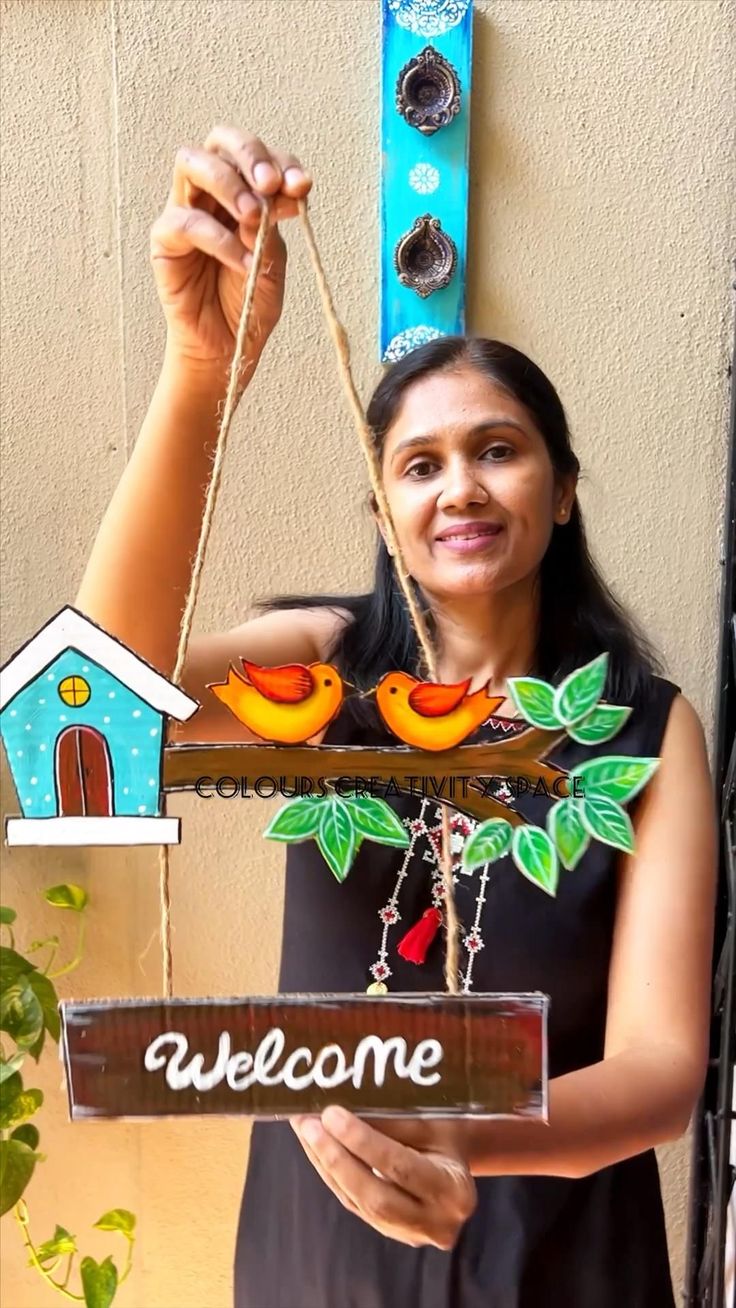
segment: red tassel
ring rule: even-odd
[[[398,953],[407,961],[417,964],[424,964],[429,949],[442,922],[442,913],[435,907],[429,907],[423,914],[421,919],[410,928],[398,945]]]

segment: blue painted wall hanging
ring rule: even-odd
[[[431,338],[465,331],[465,289],[467,249],[468,167],[473,9],[472,0],[383,0],[380,359],[385,362],[394,361]]]

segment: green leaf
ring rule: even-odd
[[[531,677],[520,677],[507,679],[510,697],[523,717],[535,727],[549,730],[558,728],[562,725],[554,710],[554,688],[544,680]]]
[[[30,1180],[38,1157],[27,1145],[20,1141],[11,1139],[0,1141],[0,1216],[4,1215],[18,1202]]]
[[[515,828],[512,843],[512,858],[523,875],[550,895],[555,897],[559,876],[559,867],[557,853],[546,831],[538,827],[529,825]]]
[[[577,723],[591,711],[601,696],[605,685],[608,661],[608,653],[604,652],[587,664],[573,671],[557,688],[554,695],[554,711],[567,726]]]
[[[134,1239],[133,1234],[136,1223],[135,1215],[128,1210],[117,1208],[107,1212],[94,1223],[95,1228],[106,1231],[119,1231],[130,1240]]]
[[[60,942],[60,939],[58,935],[53,935],[43,939],[35,940],[26,947],[28,953],[36,952],[48,946],[53,945],[58,946]]]
[[[630,818],[623,808],[615,801],[604,796],[580,800],[582,821],[590,834],[600,841],[627,852],[634,852],[635,840],[633,828]]]
[[[44,1029],[44,1017],[41,1005],[29,983],[30,977],[21,975],[17,977],[13,983],[2,990],[0,994],[0,1030],[6,1031],[12,1038],[20,1049],[30,1050],[36,1044]]]
[[[58,1011],[58,997],[54,986],[50,979],[37,971],[28,976],[28,983],[33,991],[41,1006],[43,1014],[45,1027],[54,1041],[58,1043],[60,1032],[60,1019]]]
[[[14,1101],[23,1091],[23,1083],[21,1075],[18,1072],[3,1081],[0,1085],[0,1117],[6,1114]]]
[[[36,1248],[36,1253],[39,1261],[43,1263],[52,1259],[73,1253],[77,1251],[76,1239],[63,1227],[56,1225],[53,1237]]]
[[[0,1088],[14,1075],[18,1072],[23,1063],[25,1055],[24,1052],[17,1052],[7,1060],[0,1060]],[[2,1100],[2,1090],[0,1090],[0,1103]]]
[[[462,867],[471,872],[475,867],[501,859],[510,849],[512,844],[513,830],[512,825],[504,819],[496,818],[481,823],[472,833],[465,843],[462,854]]]
[[[547,817],[547,828],[564,867],[568,870],[574,869],[590,843],[590,836],[584,826],[579,810],[579,802],[571,798],[565,798],[556,803],[549,811]]]
[[[568,783],[572,790],[572,778],[579,777],[582,781],[582,788],[586,798],[606,797],[621,803],[626,802],[642,790],[659,766],[660,758],[637,758],[624,755],[595,759],[578,765],[570,771]]]
[[[46,1031],[43,1027],[38,1038],[34,1044],[28,1048],[28,1054],[38,1063],[42,1051],[44,1046]]]
[[[30,1089],[21,1092],[9,1103],[0,1110],[0,1130],[11,1130],[27,1120],[36,1112],[43,1102],[43,1092],[39,1089]]]
[[[357,796],[346,800],[357,833],[379,843],[399,847],[409,847],[410,837],[403,824],[389,804],[379,797]]]
[[[100,1264],[90,1257],[82,1258],[80,1269],[83,1292],[86,1308],[108,1308],[113,1301],[117,1290],[118,1278],[117,1269],[109,1256]]]
[[[294,842],[308,839],[315,835],[319,828],[323,805],[326,801],[305,796],[290,800],[277,812],[263,833],[263,837],[287,842]]]
[[[568,735],[578,743],[593,744],[607,741],[615,736],[621,729],[633,710],[628,707],[601,704],[596,707],[584,718],[579,721],[576,725],[568,727]]]
[[[340,882],[344,881],[351,867],[355,853],[355,829],[350,810],[344,800],[334,795],[323,807],[317,841],[324,858],[336,878]]]
[[[36,970],[35,965],[23,957],[13,949],[5,946],[0,946],[0,988],[3,989],[8,985],[15,981],[18,976]]]
[[[0,924],[7,925],[11,925],[16,919],[17,915],[16,911],[8,907],[0,906]]]
[[[86,891],[78,885],[65,883],[49,888],[43,892],[48,903],[56,907],[82,913],[88,901],[88,896]]]
[[[38,1128],[34,1125],[30,1123],[26,1123],[17,1127],[12,1131],[11,1138],[19,1141],[25,1144],[34,1151],[37,1149],[40,1139],[40,1134]]]

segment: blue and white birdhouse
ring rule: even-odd
[[[180,820],[164,816],[163,763],[166,717],[186,722],[200,705],[136,654],[70,605],[62,609],[0,669],[0,731],[23,816],[6,819],[6,843],[11,846],[24,845],[62,846],[172,844],[180,841]]]

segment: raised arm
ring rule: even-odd
[[[243,394],[282,311],[287,252],[277,222],[296,215],[298,199],[308,193],[312,183],[294,155],[267,148],[258,138],[226,125],[214,127],[203,147],[182,148],[177,154],[167,204],[151,229],[150,256],[167,329],[165,353],[159,379],[133,451],[99,528],[76,598],[77,607],[167,675],[173,672],[181,620],[201,527],[206,490],[247,277],[265,196],[271,205],[269,232],[256,291],[238,393]],[[229,660],[242,655],[262,664],[318,660],[337,629],[334,613],[268,613],[221,635],[192,638],[181,680],[203,707],[179,733],[177,739],[250,739],[248,731],[206,690],[206,683],[224,677]]]

